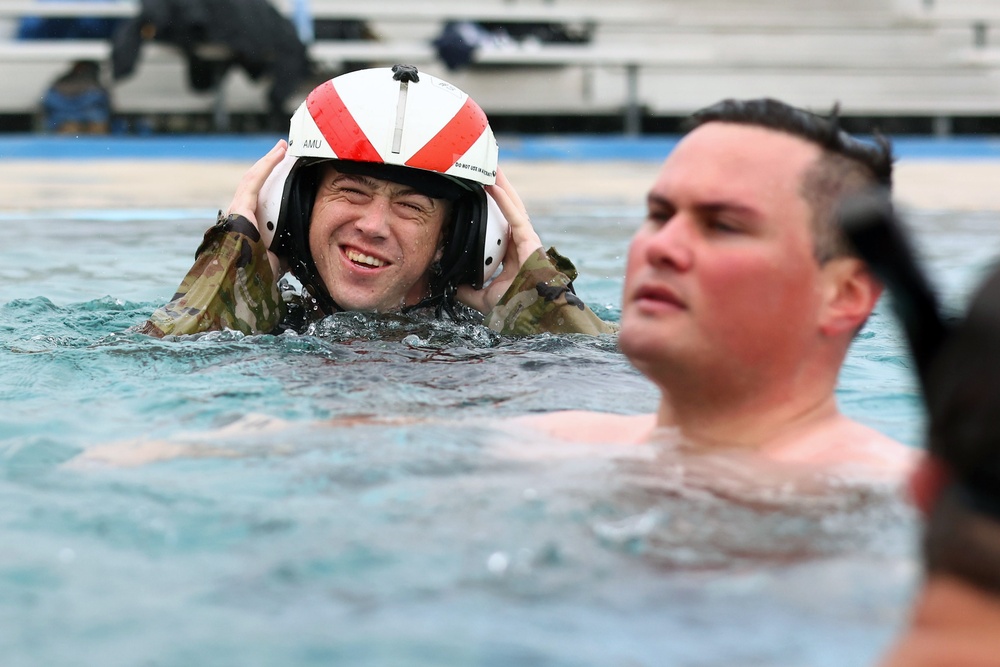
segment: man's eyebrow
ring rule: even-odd
[[[379,180],[366,175],[343,173],[339,173],[337,177],[333,180],[334,185],[344,180],[349,180],[373,188],[378,187]],[[392,182],[388,182],[391,190],[396,196],[415,195],[424,197],[428,199],[434,199],[411,186]]]
[[[366,176],[354,174],[339,172],[332,182],[334,185],[346,181],[350,181],[365,185],[370,187],[374,185],[374,180]]]
[[[752,219],[757,219],[761,217],[761,213],[754,207],[742,203],[724,200],[718,201],[710,201],[697,204],[695,208],[701,211],[714,214],[725,213],[734,213]]]
[[[396,196],[413,195],[424,197],[428,199],[433,199],[433,198],[420,191],[412,186],[396,183],[390,183],[390,191],[394,193]]]
[[[670,199],[654,192],[649,192],[646,197],[647,201],[647,206],[654,207],[674,208],[674,205]]]
[[[700,201],[693,204],[696,210],[703,213],[714,214],[732,212],[752,219],[756,219],[762,216],[761,212],[752,206],[738,201],[723,199]],[[647,205],[671,208],[677,207],[670,198],[652,192],[647,195]]]

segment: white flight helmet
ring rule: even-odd
[[[403,64],[388,68],[365,69],[337,76],[315,88],[291,118],[288,155],[273,171],[261,189],[256,215],[261,235],[268,248],[288,261],[292,271],[305,285],[308,281],[325,294],[308,249],[308,229],[318,170],[304,168],[321,161],[338,160],[337,169],[409,184],[432,196],[445,196],[453,201],[454,216],[444,244],[440,273],[431,279],[432,292],[442,293],[465,283],[479,289],[496,274],[507,247],[510,226],[491,197],[487,196],[482,186],[495,183],[499,148],[484,112],[467,94],[442,80]]]

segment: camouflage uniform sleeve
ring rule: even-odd
[[[578,274],[572,262],[551,248],[546,252],[540,248],[526,260],[506,292],[486,318],[485,322],[488,327],[503,334],[528,335],[545,332],[599,334],[617,332],[617,326],[599,319],[572,290],[572,282]]]
[[[192,334],[212,330],[233,329],[247,334],[268,333],[275,329],[284,316],[284,305],[258,231],[250,221],[241,216],[233,215],[223,219],[221,212],[218,222],[205,233],[204,239],[197,251],[195,263],[183,280],[171,301],[155,311],[147,322],[139,328],[140,332],[155,336]]]

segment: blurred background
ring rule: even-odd
[[[482,0],[3,0],[0,4],[0,132],[124,134],[284,132],[291,113],[316,83],[360,67],[409,63],[458,85],[482,105],[499,133],[671,134],[689,112],[725,97],[771,96],[824,113],[839,103],[848,130],[941,136],[1000,134],[1000,3],[994,0]]]

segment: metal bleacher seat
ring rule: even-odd
[[[571,24],[585,31],[592,31],[595,22],[585,12],[549,2],[520,0],[516,5],[504,0],[473,3],[446,0],[424,3],[396,0],[374,3],[359,9],[358,3],[341,0],[310,0],[313,15],[316,20],[363,20],[371,25],[379,40],[319,40],[309,45],[311,59],[324,71],[333,74],[360,63],[373,65],[412,62],[454,80],[458,78],[508,110],[520,112],[587,112],[591,106],[581,93],[586,90],[578,72],[556,72],[568,65],[578,68],[580,63],[621,62],[620,53],[613,51],[591,51],[584,45],[513,45],[501,50],[482,49],[475,58],[476,74],[446,72],[431,43],[446,21],[502,21],[512,23],[548,23]],[[198,94],[186,89],[182,64],[172,48],[154,43],[145,46],[135,75],[114,85],[115,108],[121,112],[160,114],[212,111],[219,120],[222,101],[227,112],[259,112],[263,107],[261,85],[233,71],[215,95]],[[54,40],[21,41],[9,40],[0,44],[0,67],[17,71],[16,86],[21,94],[0,102],[0,112],[27,108],[36,103],[40,88],[57,74],[57,70],[75,59],[108,61],[111,47],[106,42]],[[108,0],[93,2],[33,2],[29,0],[14,0],[0,3],[0,19],[16,20],[25,16],[71,17],[78,16],[132,17],[139,9],[139,0]],[[272,0],[278,10],[292,13],[292,0]],[[517,81],[515,88],[498,84],[501,78],[509,80],[512,74]],[[606,108],[622,109],[621,98]]]
[[[923,6],[924,0],[759,0],[749,4],[740,0],[672,0],[672,16],[660,22],[604,24],[598,29],[595,46],[628,45],[637,52],[654,49],[658,43],[682,51],[687,48],[708,51],[703,58],[665,63],[641,61],[638,82],[641,102],[649,115],[677,116],[725,97],[773,96],[816,110],[826,110],[839,100],[844,113],[856,115],[940,117],[993,113],[1000,103],[997,67],[967,59],[948,38],[946,31]]]
[[[379,39],[318,40],[309,46],[311,58],[329,75],[358,64],[378,65],[406,61],[445,78],[469,92],[492,115],[621,115],[626,132],[639,132],[643,115],[677,117],[727,96],[774,96],[802,106],[825,109],[840,100],[846,114],[944,116],[994,113],[1000,106],[1000,50],[989,42],[989,26],[1000,25],[1000,3],[995,0],[745,0],[484,0],[386,0],[361,4],[353,0],[309,0],[315,20],[364,20]],[[144,53],[136,75],[114,85],[115,107],[124,112],[159,114],[216,111],[253,113],[264,109],[262,86],[232,71],[220,97],[188,91],[182,61],[170,47],[153,44]],[[0,114],[33,108],[45,83],[72,59],[107,59],[110,47],[104,42],[22,42],[0,39],[0,65],[8,93],[0,98]],[[553,23],[578,27],[589,39],[574,44],[528,42],[478,50],[469,67],[449,72],[431,44],[445,22],[454,20]],[[133,16],[139,0],[80,2],[5,0],[0,3],[0,21],[14,21],[23,16]],[[294,0],[271,0],[279,9],[291,15]],[[969,40],[970,27],[985,22],[987,32]]]

